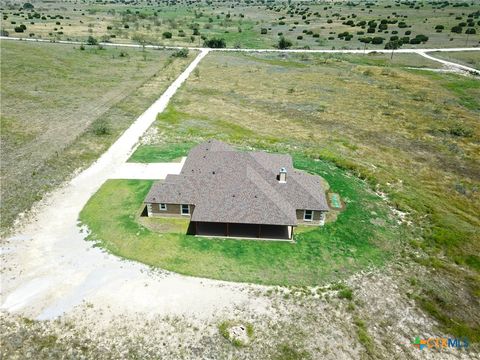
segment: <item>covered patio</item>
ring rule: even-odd
[[[191,221],[188,230],[188,234],[197,236],[216,237],[227,237],[253,239],[259,239],[278,240],[291,241],[293,234],[293,227],[285,225],[252,224],[240,223],[205,222],[199,222]]]

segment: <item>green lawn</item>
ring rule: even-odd
[[[178,159],[186,155],[191,147],[192,147],[192,143],[180,143],[174,147],[168,146],[164,146],[150,145],[140,146],[131,156],[128,161],[131,162],[149,163],[156,162],[169,162],[173,160]]]
[[[99,245],[119,256],[183,274],[234,281],[284,285],[314,285],[341,278],[366,267],[381,265],[395,253],[395,249],[402,247],[404,229],[389,216],[389,211],[384,202],[369,190],[365,183],[326,162],[311,160],[303,156],[295,156],[295,166],[322,175],[347,203],[346,210],[339,215],[336,221],[321,227],[304,228],[295,235],[296,244],[277,242],[222,239],[210,239],[184,235],[185,224],[172,223],[172,219],[150,219],[148,224],[139,215],[143,201],[151,185],[152,181],[108,180],[90,200],[80,215],[80,220],[92,230],[90,238],[99,240]]]

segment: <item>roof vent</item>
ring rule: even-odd
[[[278,179],[279,183],[286,183],[287,171],[285,167],[282,167],[279,172]]]

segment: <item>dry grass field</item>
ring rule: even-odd
[[[66,45],[25,43],[21,42],[1,41],[1,88],[2,92],[1,131],[2,148],[1,157],[2,195],[1,224],[3,230],[7,229],[18,214],[24,212],[47,191],[55,187],[75,170],[92,162],[154,101],[189,62],[193,55],[186,59],[172,58],[170,51],[149,51],[88,47],[84,50]]]
[[[365,180],[376,191],[387,194],[389,202],[394,209],[405,213],[405,219],[412,229],[402,256],[436,271],[431,277],[413,279],[410,294],[423,309],[440,321],[445,332],[467,335],[473,341],[479,341],[479,294],[480,244],[479,231],[480,196],[478,190],[480,185],[479,142],[480,84],[477,79],[410,68],[412,58],[397,55],[394,65],[373,56],[254,55],[213,53],[207,57],[196,73],[178,93],[165,113],[161,114],[148,136],[148,152],[155,158],[155,146],[159,152],[187,143],[196,143],[208,138],[215,138],[245,147],[263,148],[278,152],[301,153],[313,159],[327,160]]]

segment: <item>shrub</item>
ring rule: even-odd
[[[172,53],[172,57],[180,58],[184,58],[188,57],[189,50],[187,48],[183,48],[181,49],[176,51]]]
[[[211,48],[224,48],[226,47],[226,43],[224,39],[222,38],[212,38],[204,41],[204,46]]]
[[[459,137],[472,137],[474,133],[472,129],[463,125],[464,124],[458,123],[450,127],[449,132],[451,135]]]
[[[342,299],[352,300],[353,296],[353,293],[351,289],[349,288],[345,288],[341,290],[340,290],[338,294],[338,296],[341,300]]]
[[[267,34],[267,29],[266,28],[262,28],[261,30],[261,34]]]
[[[104,120],[99,120],[94,123],[93,126],[92,130],[94,134],[98,136],[107,135],[111,132],[109,124]]]
[[[172,33],[167,31],[165,32],[163,32],[162,35],[163,38],[168,39],[172,38]]]
[[[466,30],[465,33],[466,34],[476,34],[476,30],[474,28],[470,28]]]
[[[382,37],[375,37],[373,38],[372,39],[372,44],[382,44],[384,40],[384,38]]]
[[[301,36],[300,34],[298,37],[297,35],[297,40],[302,40],[303,38],[302,34]]]
[[[462,29],[463,31],[462,27],[457,25],[458,26],[455,26],[451,28],[451,32],[460,34],[461,32],[462,34]]]
[[[28,10],[34,9],[34,5],[30,3],[26,2],[28,3],[24,3],[23,5],[23,9]]]
[[[421,42],[426,42],[430,39],[428,37],[422,34],[420,34],[416,36],[416,40],[417,39]]]
[[[367,29],[367,33],[375,33],[376,29],[372,27],[371,27]]]
[[[23,27],[19,26],[16,26],[14,29],[15,32],[18,33],[23,33],[24,31]]]
[[[292,42],[282,36],[279,41],[278,44],[278,48],[281,49],[286,49],[292,46]]]
[[[370,37],[361,37],[363,38],[359,38],[359,41],[363,43],[370,43],[372,42],[372,38]]]
[[[88,44],[86,45],[97,45],[98,43],[97,38],[96,40],[93,36],[89,36],[86,43]]]
[[[406,36],[411,35],[411,31],[410,30],[406,30],[408,31],[405,31],[405,35],[408,35]]]

